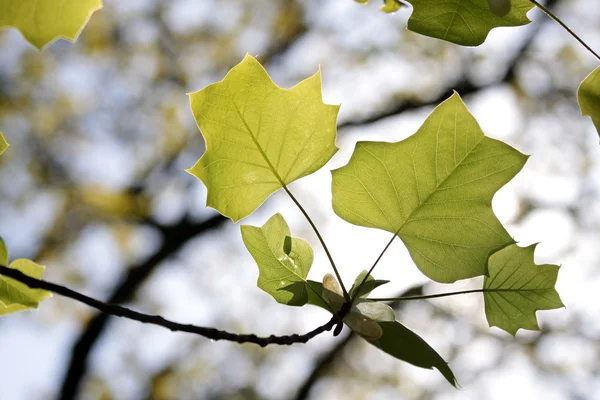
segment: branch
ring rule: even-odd
[[[291,345],[297,343],[305,343],[316,336],[324,332],[329,331],[341,321],[340,317],[336,314],[325,324],[320,326],[305,334],[300,335],[296,334],[280,336],[272,335],[265,337],[260,337],[254,334],[237,334],[212,328],[174,322],[157,315],[144,314],[115,304],[106,303],[90,297],[61,285],[31,277],[16,269],[0,265],[0,274],[9,277],[22,283],[33,289],[40,289],[52,292],[71,299],[81,302],[106,314],[163,327],[174,332],[185,332],[199,335],[212,340],[223,340],[241,343],[252,343],[264,347],[274,344],[281,345]]]
[[[319,356],[311,373],[310,374],[299,387],[293,399],[296,400],[305,400],[309,398],[310,392],[315,384],[320,380],[337,358],[339,355],[357,335],[352,330],[350,333],[328,350],[323,353]],[[410,288],[399,294],[401,296],[416,296],[422,294],[424,285],[418,285]],[[403,306],[402,302],[392,306],[399,310]]]
[[[185,219],[176,225],[167,227],[157,224],[152,225],[161,232],[163,239],[161,247],[146,261],[128,268],[128,272],[116,286],[108,301],[110,304],[128,302],[136,291],[163,261],[176,252],[191,239],[203,234],[214,231],[222,225],[227,219],[218,215],[199,223]],[[79,337],[73,347],[69,364],[61,389],[61,398],[65,400],[75,398],[82,380],[87,371],[87,359],[91,350],[107,325],[110,315],[99,313],[91,319],[86,328]]]

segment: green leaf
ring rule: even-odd
[[[437,368],[453,387],[457,385],[456,379],[448,365],[440,355],[419,336],[407,328],[397,321],[391,322],[380,322],[379,324],[383,330],[383,334],[378,340],[370,341],[369,342],[392,356],[396,358],[422,368],[430,369]]]
[[[28,42],[40,49],[60,37],[74,42],[93,13],[102,8],[102,0],[0,0],[0,29],[9,28],[15,28],[19,30]]]
[[[414,10],[408,22],[408,29],[421,34],[466,46],[477,46],[483,43],[489,33],[493,28],[505,26],[518,26],[525,25],[531,22],[526,13],[533,8],[533,4],[528,0],[512,0],[512,6],[509,13],[501,17],[494,14],[488,4],[488,0],[406,0],[412,4]]]
[[[397,234],[408,248],[415,263],[424,274],[435,281],[448,283],[485,274],[489,255],[514,242],[494,214],[491,205],[493,195],[521,169],[528,157],[502,142],[486,137],[458,95],[454,95],[434,110],[422,126],[414,135],[398,143],[358,142],[348,165],[332,171],[333,208],[337,215],[349,222],[357,225],[382,229]]]
[[[51,293],[47,291],[38,289],[32,289],[20,282],[4,276],[0,276],[0,315],[4,315],[18,311],[25,310],[29,308],[37,308],[40,301],[46,298],[51,297]],[[44,269],[44,267],[29,260],[23,259],[17,259],[10,264],[9,268],[16,269],[29,276],[39,279],[41,279]],[[6,254],[6,249],[2,245],[4,254]]]
[[[367,270],[362,270],[356,278],[351,288],[349,293],[351,298],[358,297],[365,297],[369,295],[371,291],[380,286],[384,284],[389,283],[389,280],[376,280],[371,274],[367,279],[360,289],[359,293],[356,293],[357,289],[364,279],[368,272]]]
[[[485,310],[489,326],[496,326],[514,335],[520,328],[534,330],[540,330],[534,313],[538,310],[547,310],[565,307],[554,287],[559,269],[558,265],[535,265],[534,260],[534,253],[536,244],[523,248],[514,244],[492,255],[489,261],[489,277],[484,278],[484,292]]]
[[[2,132],[0,132],[0,154],[2,154],[9,146],[8,142],[6,140],[2,134]]]
[[[191,106],[196,122],[206,141],[206,152],[188,172],[200,179],[206,185],[208,192],[207,205],[235,221],[250,215],[273,193],[284,186],[319,169],[335,154],[336,120],[339,107],[322,103],[320,71],[287,91],[275,85],[259,62],[248,54],[242,62],[230,70],[225,79],[190,95]]]
[[[291,238],[292,244],[290,253],[286,254],[284,250],[284,244],[286,236],[290,236],[290,229],[281,214],[277,213],[270,218],[261,228],[248,225],[241,225],[242,239],[248,250],[256,262],[260,271],[257,286],[275,298],[277,302],[292,306],[301,306],[307,303],[309,296],[307,291],[312,290],[307,284],[307,276],[313,261],[313,251],[309,243],[301,239]]]
[[[600,135],[600,67],[598,67],[583,80],[578,89],[578,102],[583,116],[590,116],[594,124],[599,135]]]

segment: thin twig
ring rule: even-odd
[[[551,11],[546,7],[541,4],[535,0],[528,0],[533,4],[540,9],[552,19],[560,25],[572,36],[592,54],[600,61],[600,56],[572,30],[557,16]]]
[[[174,322],[166,319],[161,316],[145,314],[114,304],[105,303],[58,284],[34,278],[24,274],[19,270],[0,265],[0,274],[16,280],[33,289],[39,289],[46,290],[83,303],[106,314],[146,323],[160,326],[175,332],[184,332],[196,334],[214,340],[225,340],[240,343],[252,343],[263,347],[274,344],[279,345],[290,345],[296,343],[305,343],[316,336],[332,329],[342,320],[336,314],[325,324],[320,326],[305,334],[300,335],[296,334],[279,336],[273,335],[266,337],[260,337],[254,334],[237,334],[213,328]]]

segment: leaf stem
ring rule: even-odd
[[[360,292],[360,290],[363,285],[367,280],[376,266],[390,246],[394,240],[397,236],[397,233],[394,233],[393,237],[391,239],[386,245],[373,264],[361,282],[358,286],[355,292],[357,294],[350,301],[351,306]]]
[[[365,299],[366,301],[379,302],[387,301],[390,302],[408,301],[415,300],[420,300],[438,298],[447,297],[457,295],[476,293],[495,292],[514,292],[514,289],[487,289],[484,288],[480,289],[476,289],[460,291],[452,292],[441,293],[429,295],[412,296],[408,296],[389,298],[369,298]]]
[[[345,300],[349,302],[350,297],[345,287],[338,270],[336,266],[332,256],[327,246],[318,229],[306,211],[284,183],[280,180],[281,185],[285,191],[300,210],[305,217],[315,233],[323,248],[329,260],[337,279],[340,284]]]
[[[307,333],[300,335],[296,334],[280,336],[273,335],[266,337],[260,337],[254,334],[236,334],[214,328],[174,322],[157,315],[144,314],[115,304],[105,303],[58,284],[34,278],[24,274],[19,270],[0,265],[0,274],[16,280],[33,289],[43,289],[80,302],[99,310],[103,313],[141,322],[160,326],[175,332],[185,332],[199,335],[214,340],[225,340],[240,343],[252,343],[264,347],[272,344],[283,345],[290,345],[296,343],[305,343],[316,336],[332,329],[342,321],[338,315],[334,315],[327,323],[318,327]]]
[[[572,30],[557,16],[551,11],[547,8],[535,0],[528,0],[540,9],[552,19],[560,25],[572,36],[592,54],[600,61],[600,56],[588,45]]]

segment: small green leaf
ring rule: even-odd
[[[351,288],[349,293],[351,298],[360,297],[365,297],[369,295],[371,291],[380,286],[390,282],[387,280],[378,280],[374,279],[372,275],[370,275],[360,289],[360,290],[357,294],[356,291],[364,279],[368,272],[367,270],[362,270],[356,278]]]
[[[344,323],[353,331],[358,334],[362,337],[367,340],[375,340],[381,338],[383,330],[379,324],[372,319],[358,312],[354,311],[350,311],[344,319]]]
[[[512,0],[512,6],[509,13],[503,16],[494,15],[488,4],[488,0],[406,0],[412,4],[414,10],[408,22],[408,29],[421,34],[466,46],[477,46],[483,43],[489,33],[493,28],[505,26],[518,26],[525,25],[531,22],[526,13],[535,6],[528,0]]]
[[[2,134],[2,132],[0,132],[0,154],[2,154],[9,146],[8,142],[6,140]]]
[[[534,330],[540,330],[534,313],[538,310],[546,310],[564,307],[559,295],[554,288],[557,278],[559,267],[555,265],[535,265],[534,258],[535,244],[525,248],[513,244],[499,251],[491,256],[489,262],[489,277],[484,278],[484,292],[485,310],[489,326],[496,326],[514,335],[520,328]]]
[[[208,189],[207,204],[235,222],[251,214],[273,193],[284,186],[321,168],[338,150],[335,144],[336,122],[339,107],[322,103],[320,71],[288,90],[277,87],[257,60],[247,54],[242,62],[230,70],[225,79],[190,95],[191,108],[196,122],[206,141],[206,152],[188,172],[200,179]]]
[[[51,293],[47,291],[38,289],[32,289],[20,282],[4,276],[0,276],[0,315],[3,315],[18,311],[25,310],[29,308],[37,308],[40,301],[46,298],[51,297]],[[10,264],[9,268],[16,269],[29,276],[39,279],[41,279],[44,269],[44,267],[29,260],[23,259],[17,259]],[[5,247],[3,252],[6,253]]]
[[[353,224],[381,229],[397,234],[407,246],[416,265],[424,274],[435,281],[448,283],[485,274],[489,255],[514,242],[494,214],[491,205],[493,194],[523,168],[527,157],[503,142],[486,137],[458,95],[454,94],[433,111],[422,126],[414,135],[398,143],[358,142],[348,165],[332,171],[333,208],[337,215]]]
[[[275,298],[277,302],[292,306],[303,306],[308,300],[308,290],[313,290],[307,284],[306,278],[313,262],[313,251],[309,243],[301,239],[291,237],[292,245],[289,255],[284,252],[284,243],[286,236],[290,236],[290,231],[288,226],[281,214],[277,213],[270,218],[262,227],[257,227],[246,225],[241,226],[242,239],[248,250],[256,262],[260,271],[257,286]]]
[[[600,135],[600,67],[598,67],[583,80],[578,89],[578,102],[583,116],[590,116],[599,135]]]
[[[382,327],[383,333],[379,340],[370,341],[370,343],[396,358],[422,368],[430,369],[437,368],[453,387],[457,385],[456,379],[448,365],[441,356],[420,337],[397,321],[391,322],[381,322],[378,324]]]
[[[74,42],[81,31],[93,13],[102,8],[102,0],[96,0],[0,0],[0,29],[15,28],[19,30],[28,42],[40,49],[58,38],[63,38]]]
[[[291,253],[292,249],[292,239],[290,236],[286,236],[284,240],[284,251],[286,255],[289,255]]]

